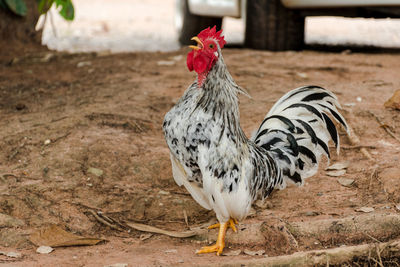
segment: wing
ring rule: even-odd
[[[206,209],[210,210],[211,209],[211,205],[209,203],[208,197],[206,197],[201,187],[196,184],[198,183],[190,182],[187,178],[187,174],[183,167],[175,157],[171,154],[170,155],[171,160],[173,176],[176,183],[180,186],[184,185],[185,187],[194,199],[199,204]]]

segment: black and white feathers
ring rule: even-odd
[[[175,106],[166,114],[163,125],[164,134],[169,147],[174,179],[178,185],[184,185],[196,201],[205,208],[215,210],[219,222],[227,222],[230,217],[241,220],[248,214],[252,202],[259,197],[266,198],[274,188],[284,188],[289,181],[301,185],[304,179],[316,173],[322,154],[330,158],[328,143],[331,139],[339,150],[339,137],[334,120],[348,129],[344,118],[338,111],[339,104],[336,97],[332,92],[317,86],[307,86],[290,91],[275,103],[263,121],[254,136],[250,139],[246,137],[239,124],[238,93],[243,92],[233,80],[227,69],[219,49],[219,57],[200,88],[194,83],[188,88]]]

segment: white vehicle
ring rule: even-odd
[[[304,44],[304,24],[306,16],[332,16],[385,18],[389,17],[400,18],[400,0],[246,0],[176,0],[176,10],[175,23],[179,36],[179,40],[181,44],[190,44],[190,38],[206,27],[215,25],[220,29],[222,25],[222,19],[227,16],[239,18],[243,17],[246,23],[245,40],[245,46],[250,48],[271,50],[275,51],[284,50],[298,50],[302,48]]]

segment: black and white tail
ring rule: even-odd
[[[333,140],[338,154],[340,145],[338,132],[332,119],[343,125],[348,134],[348,127],[346,122],[342,115],[338,112],[337,108],[340,108],[337,98],[333,93],[323,88],[316,86],[307,86],[292,90],[279,99],[271,109],[266,116],[252,140],[259,146],[267,150],[269,154],[273,156],[281,171],[284,178],[280,187],[285,188],[287,180],[301,185],[305,179],[317,173],[319,163],[322,155],[326,155],[330,160],[330,154],[328,144],[329,140]]]

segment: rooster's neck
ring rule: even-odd
[[[204,94],[209,101],[209,104],[220,102],[222,102],[228,105],[227,109],[231,109],[229,106],[233,104],[232,108],[238,106],[238,86],[231,76],[223,59],[222,54],[215,64],[207,74],[202,84],[201,88],[204,92]]]
[[[212,117],[223,122],[230,132],[239,138],[240,142],[247,140],[240,126],[240,119],[238,98],[238,94],[241,89],[235,82],[227,69],[227,68],[221,55],[218,60],[207,75],[202,86],[198,89],[202,90],[201,98],[200,96],[197,106],[203,109],[206,113],[210,113]]]

